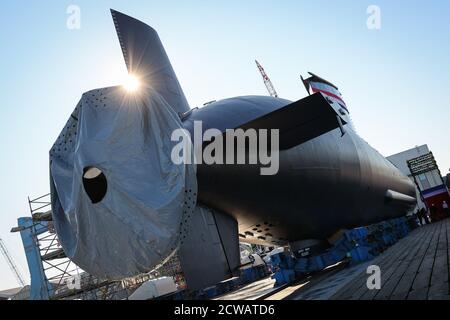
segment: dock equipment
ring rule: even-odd
[[[335,299],[382,300],[450,300],[449,273],[450,267],[449,263],[450,249],[450,219],[445,219],[417,228],[406,237],[369,263],[379,266],[381,273],[381,290],[369,290],[366,285],[367,275],[364,267],[330,298]]]
[[[208,299],[216,299],[226,294],[228,294],[245,286],[255,282],[269,277],[270,273],[266,265],[258,265],[241,270],[239,276],[234,277],[220,282],[212,286],[197,290],[192,290],[192,291],[185,289],[157,298],[159,300],[165,300]]]
[[[343,231],[340,237],[335,241],[331,247],[321,254],[297,258],[289,252],[283,252],[270,256],[271,264],[274,271],[273,277],[276,281],[275,286],[279,286],[294,282],[295,280],[310,274],[320,271],[341,261],[346,258],[351,258],[351,264],[356,264],[370,260],[381,253],[400,239],[407,235],[411,229],[417,227],[417,222],[415,217],[403,217],[385,221],[372,225]]]

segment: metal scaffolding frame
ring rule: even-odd
[[[30,212],[34,223],[32,227],[36,236],[36,243],[39,249],[44,272],[48,281],[52,285],[49,289],[49,296],[58,295],[66,288],[68,282],[73,281],[74,277],[79,277],[81,272],[78,266],[66,257],[55,231],[52,220],[51,211],[51,205],[50,194],[47,194],[34,199],[28,198]],[[42,228],[42,232],[38,229]]]

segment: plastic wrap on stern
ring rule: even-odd
[[[183,128],[177,114],[158,93],[150,89],[138,94],[128,94],[120,87],[110,87],[85,93],[50,152],[50,167],[53,217],[58,237],[67,256],[89,273],[99,277],[122,278],[150,270],[172,254],[184,237],[196,201],[197,185],[194,165],[175,165],[171,159],[171,149],[177,142],[170,141],[173,130]]]

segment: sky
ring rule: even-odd
[[[208,101],[249,94],[268,95],[254,62],[257,58],[270,77],[280,97],[296,100],[307,96],[298,76],[312,71],[337,85],[343,95],[358,133],[375,148],[386,156],[426,143],[433,152],[443,175],[449,171],[450,94],[450,1],[377,0],[307,1],[296,0],[262,1],[193,1],[120,1],[6,0],[0,2],[0,123],[1,169],[0,198],[3,209],[0,213],[0,235],[25,277],[29,281],[27,265],[19,234],[9,233],[19,217],[29,215],[27,196],[36,197],[49,192],[49,150],[83,93],[91,89],[120,84],[127,73],[109,10],[113,8],[142,20],[158,31],[191,107],[201,106]],[[4,259],[0,256],[0,290],[18,286]],[[80,10],[80,29],[70,29],[67,25],[69,5],[76,5]],[[380,8],[380,28],[369,28],[366,21],[374,16],[366,11],[371,4]]]

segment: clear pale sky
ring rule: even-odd
[[[434,153],[443,174],[449,171],[450,163],[449,137],[450,129],[450,1],[359,1],[286,1],[100,1],[13,0],[0,2],[0,99],[1,191],[0,234],[24,274],[28,277],[28,271],[19,234],[8,232],[19,216],[29,215],[27,196],[38,196],[49,192],[48,152],[83,92],[91,89],[119,84],[126,71],[109,10],[113,8],[142,20],[158,31],[191,106],[200,106],[207,101],[248,94],[267,95],[266,90],[254,63],[255,57],[262,63],[281,97],[293,100],[303,98],[306,94],[298,75],[311,71],[335,83],[345,98],[358,133],[374,147],[386,156],[426,143]],[[81,8],[81,30],[68,30],[66,8],[73,3]],[[374,4],[381,8],[381,30],[369,30],[366,25],[368,6]],[[0,289],[18,286],[4,259],[0,256]]]

